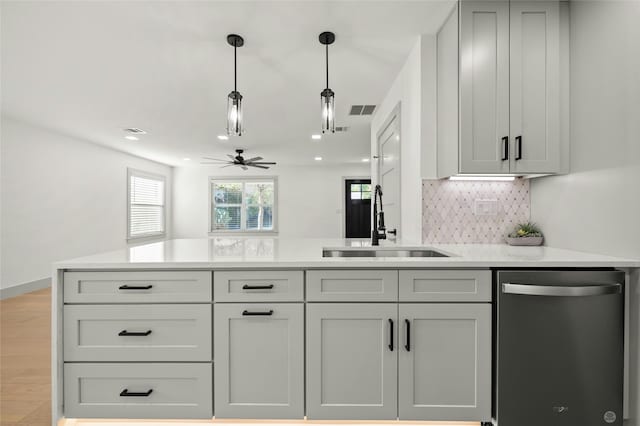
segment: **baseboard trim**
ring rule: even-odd
[[[51,285],[51,277],[42,279],[6,288],[0,289],[0,300],[2,300],[38,290],[50,287]]]

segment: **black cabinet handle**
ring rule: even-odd
[[[148,330],[144,332],[130,332],[126,330],[123,330],[118,333],[119,336],[147,336],[151,334],[152,332],[152,330]]]
[[[150,284],[149,285],[139,286],[137,286],[123,285],[118,288],[121,290],[148,290],[152,288],[154,286]]]
[[[244,310],[242,313],[243,316],[270,316],[272,315],[274,311],[273,310],[265,311],[258,311],[260,312],[250,311]]]
[[[522,158],[522,136],[517,136],[515,139],[516,143],[517,151],[516,155],[515,160],[521,160]]]
[[[393,319],[388,319],[389,324],[390,336],[390,341],[388,347],[390,351],[393,351],[394,349],[394,324]]]
[[[121,391],[120,396],[123,397],[148,397],[153,391],[153,389],[149,389],[148,391],[144,392],[129,392],[128,389],[125,389]]]
[[[268,289],[272,289],[274,288],[274,284],[264,285],[250,285],[246,284],[241,288],[244,290],[251,290]]]
[[[406,319],[405,318],[406,332],[406,340],[405,347],[406,351],[410,351],[410,320]]]
[[[505,161],[509,159],[509,137],[505,135],[502,139],[502,161]]]

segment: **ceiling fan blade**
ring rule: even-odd
[[[236,159],[233,155],[227,154],[227,156],[231,159],[235,161]]]
[[[246,163],[258,161],[263,159],[264,158],[257,156],[259,157],[255,157],[248,159],[245,160]]]
[[[248,167],[245,165],[241,165],[242,169],[244,170],[248,170]]]
[[[248,166],[264,169],[269,169],[269,167],[267,166],[258,165],[255,163],[250,163],[252,164],[248,164]]]
[[[221,168],[225,168],[234,166],[236,164],[229,164],[225,165],[220,167]]]
[[[200,164],[205,164],[216,165],[227,164],[231,162],[219,162],[203,161],[205,162],[200,162]]]
[[[268,165],[275,165],[278,163],[274,162],[251,162],[251,164]]]
[[[204,156],[201,158],[208,160],[218,161],[222,161],[226,162],[229,160],[224,159],[220,159],[209,157]]]

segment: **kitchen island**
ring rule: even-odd
[[[513,247],[502,245],[413,245],[384,241],[376,250],[433,250],[447,257],[323,257],[323,252],[342,250],[364,251],[372,249],[368,240],[287,239],[276,238],[215,238],[170,240],[56,263],[53,277],[53,421],[63,418],[223,418],[341,420],[425,420],[490,422],[492,415],[492,307],[495,289],[493,273],[497,268],[613,268],[625,270],[627,285],[637,289],[639,261],[544,247]]]

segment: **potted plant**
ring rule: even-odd
[[[539,228],[535,223],[529,222],[518,224],[514,231],[507,236],[506,240],[507,244],[514,246],[540,246],[543,242],[543,235]]]

